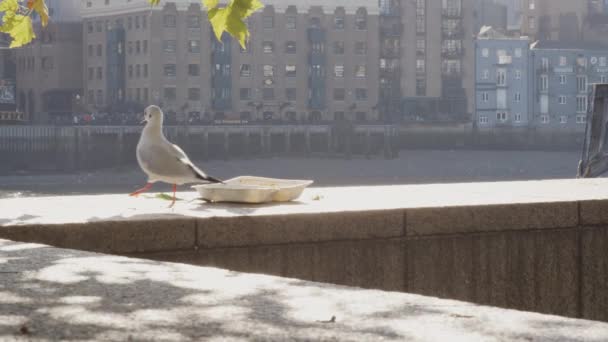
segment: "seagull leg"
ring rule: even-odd
[[[133,192],[129,194],[129,196],[136,197],[141,193],[145,192],[145,191],[150,189],[152,187],[152,183],[147,183],[144,187]]]
[[[176,184],[173,184],[173,197],[172,202],[169,207],[170,208],[172,208],[174,205],[176,201]]]

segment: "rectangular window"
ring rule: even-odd
[[[560,56],[559,59],[559,65],[562,66],[566,66],[568,62],[567,61],[567,57],[563,56]]]
[[[520,92],[517,92],[514,94],[514,98],[515,102],[521,102],[521,94]]]
[[[176,75],[176,64],[165,64],[164,67],[164,76],[169,77],[175,77]]]
[[[506,70],[502,69],[498,69],[496,73],[496,82],[498,86],[505,86],[506,84]]]
[[[286,88],[285,92],[285,96],[287,100],[291,101],[295,101],[296,100],[296,96],[297,92],[296,93],[296,88]]]
[[[345,20],[343,16],[339,15],[338,15],[334,17],[334,27],[336,30],[340,30],[344,29],[345,25]]]
[[[334,88],[333,93],[333,99],[339,101],[344,101],[345,99],[345,89],[343,88]]]
[[[520,123],[522,121],[522,117],[521,114],[517,113],[516,115],[515,113],[515,121],[516,123]]]
[[[164,99],[168,101],[175,101],[176,99],[176,88],[174,87],[166,87],[167,88],[164,88],[163,96],[164,94]]]
[[[587,111],[587,102],[588,100],[586,95],[580,95],[576,97],[577,105],[577,113],[586,113]]]
[[[416,42],[416,53],[419,55],[424,55],[426,52],[426,40],[424,39],[417,39]]]
[[[416,73],[425,73],[426,68],[425,67],[425,60],[423,59],[417,59],[416,62]]]
[[[189,88],[188,91],[188,100],[193,101],[199,101],[201,97],[200,88]]]
[[[94,68],[90,67],[88,69],[88,80],[93,80],[94,76]]]
[[[296,52],[296,43],[293,41],[289,41],[285,43],[285,53],[288,54],[295,54]]]
[[[357,88],[355,91],[355,96],[356,100],[366,100],[367,98],[367,89],[363,88]]]
[[[579,93],[587,93],[587,77],[585,76],[577,76],[577,89]]]
[[[143,40],[142,49],[144,54],[147,54],[148,52],[148,42],[147,40]]]
[[[550,121],[549,116],[545,114],[544,114],[540,116],[541,120],[541,123],[546,124],[548,124]]]
[[[522,56],[522,49],[520,48],[515,48],[514,53],[515,57],[517,58],[521,58]]]
[[[420,79],[416,79],[416,96],[426,96],[426,79],[422,78],[418,78]]]
[[[479,123],[482,124],[486,124],[488,123],[488,119],[487,116],[483,115],[482,115],[480,116],[479,117]]]
[[[507,120],[508,117],[506,112],[497,112],[497,121],[502,122],[508,121]]]
[[[249,77],[251,74],[251,69],[249,64],[242,64],[240,67],[240,76],[243,77]]]
[[[100,80],[103,78],[103,71],[102,67],[97,67],[97,79]]]
[[[145,64],[143,66],[143,77],[146,78],[148,77],[148,66],[149,65]]]
[[[200,16],[198,15],[188,15],[187,22],[188,29],[189,28],[200,28]]]
[[[576,118],[576,123],[579,124],[585,124],[587,122],[587,118],[586,115],[577,115]]]
[[[545,57],[541,58],[541,69],[543,72],[547,72],[549,68],[549,59]]]
[[[273,53],[274,49],[274,43],[269,41],[262,42],[263,52],[268,54]]]
[[[337,78],[343,78],[344,76],[344,66],[342,65],[335,65],[334,68],[334,76]]]
[[[566,104],[567,103],[566,96],[560,95],[558,98],[558,103],[562,105]]]
[[[266,77],[273,77],[274,75],[274,66],[272,65],[264,65],[263,68],[263,76]]]
[[[367,52],[367,43],[365,42],[356,42],[355,45],[354,53],[358,55],[365,55]]]
[[[199,53],[201,52],[200,41],[198,40],[189,40],[188,45],[188,51],[191,53]]]
[[[560,123],[562,124],[566,124],[567,122],[567,116],[563,115],[561,115],[560,118]]]
[[[296,75],[296,65],[290,64],[289,64],[285,66],[285,76],[288,77],[295,77]]]
[[[515,70],[515,79],[521,79],[522,74],[521,71],[522,70]]]
[[[484,69],[482,72],[482,79],[485,80],[489,79],[489,71],[488,69]]]
[[[482,101],[484,102],[488,102],[489,100],[489,93],[487,92],[482,92]]]
[[[548,76],[546,75],[541,75],[540,80],[540,90],[543,91],[547,91],[548,89]]]
[[[191,76],[200,76],[200,66],[197,64],[189,64],[188,67],[188,75]]]
[[[164,27],[168,28],[172,28],[176,27],[176,16],[174,15],[164,15],[163,20]]]
[[[249,88],[240,88],[239,92],[239,96],[240,100],[250,100],[251,98],[251,89]]]
[[[601,75],[600,78],[600,83],[601,83],[605,84],[607,79],[606,76],[607,75]]]
[[[263,91],[263,100],[267,101],[272,100],[274,100],[274,88],[264,88]]]
[[[355,77],[360,78],[365,78],[366,76],[366,66],[364,65],[356,65],[355,68]]]
[[[286,19],[286,28],[288,29],[295,30],[296,28],[296,21],[297,17],[295,16],[287,16]]]
[[[416,19],[416,33],[425,33],[425,27],[426,21],[425,23],[425,18],[423,17],[418,16]]]
[[[270,29],[274,28],[274,18],[273,16],[265,15],[262,18],[262,22],[264,30],[265,29]]]
[[[164,52],[173,53],[177,52],[176,51],[176,40],[164,40],[163,43],[163,48]]]
[[[559,78],[560,84],[566,84],[567,82],[567,76],[565,75],[559,75]]]

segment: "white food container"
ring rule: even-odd
[[[191,187],[197,190],[203,200],[211,202],[259,203],[278,202],[287,202],[298,198],[306,187],[314,182],[311,180],[299,180],[279,179],[249,176],[242,176],[226,180],[224,184],[219,183],[196,185]]]

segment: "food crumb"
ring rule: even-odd
[[[318,201],[322,199],[323,197],[324,196],[317,195],[313,197],[314,202],[315,201]]]

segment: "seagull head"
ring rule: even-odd
[[[163,113],[159,106],[153,105],[149,105],[144,111],[144,120],[141,122],[146,122],[150,124],[162,125],[163,119]]]

